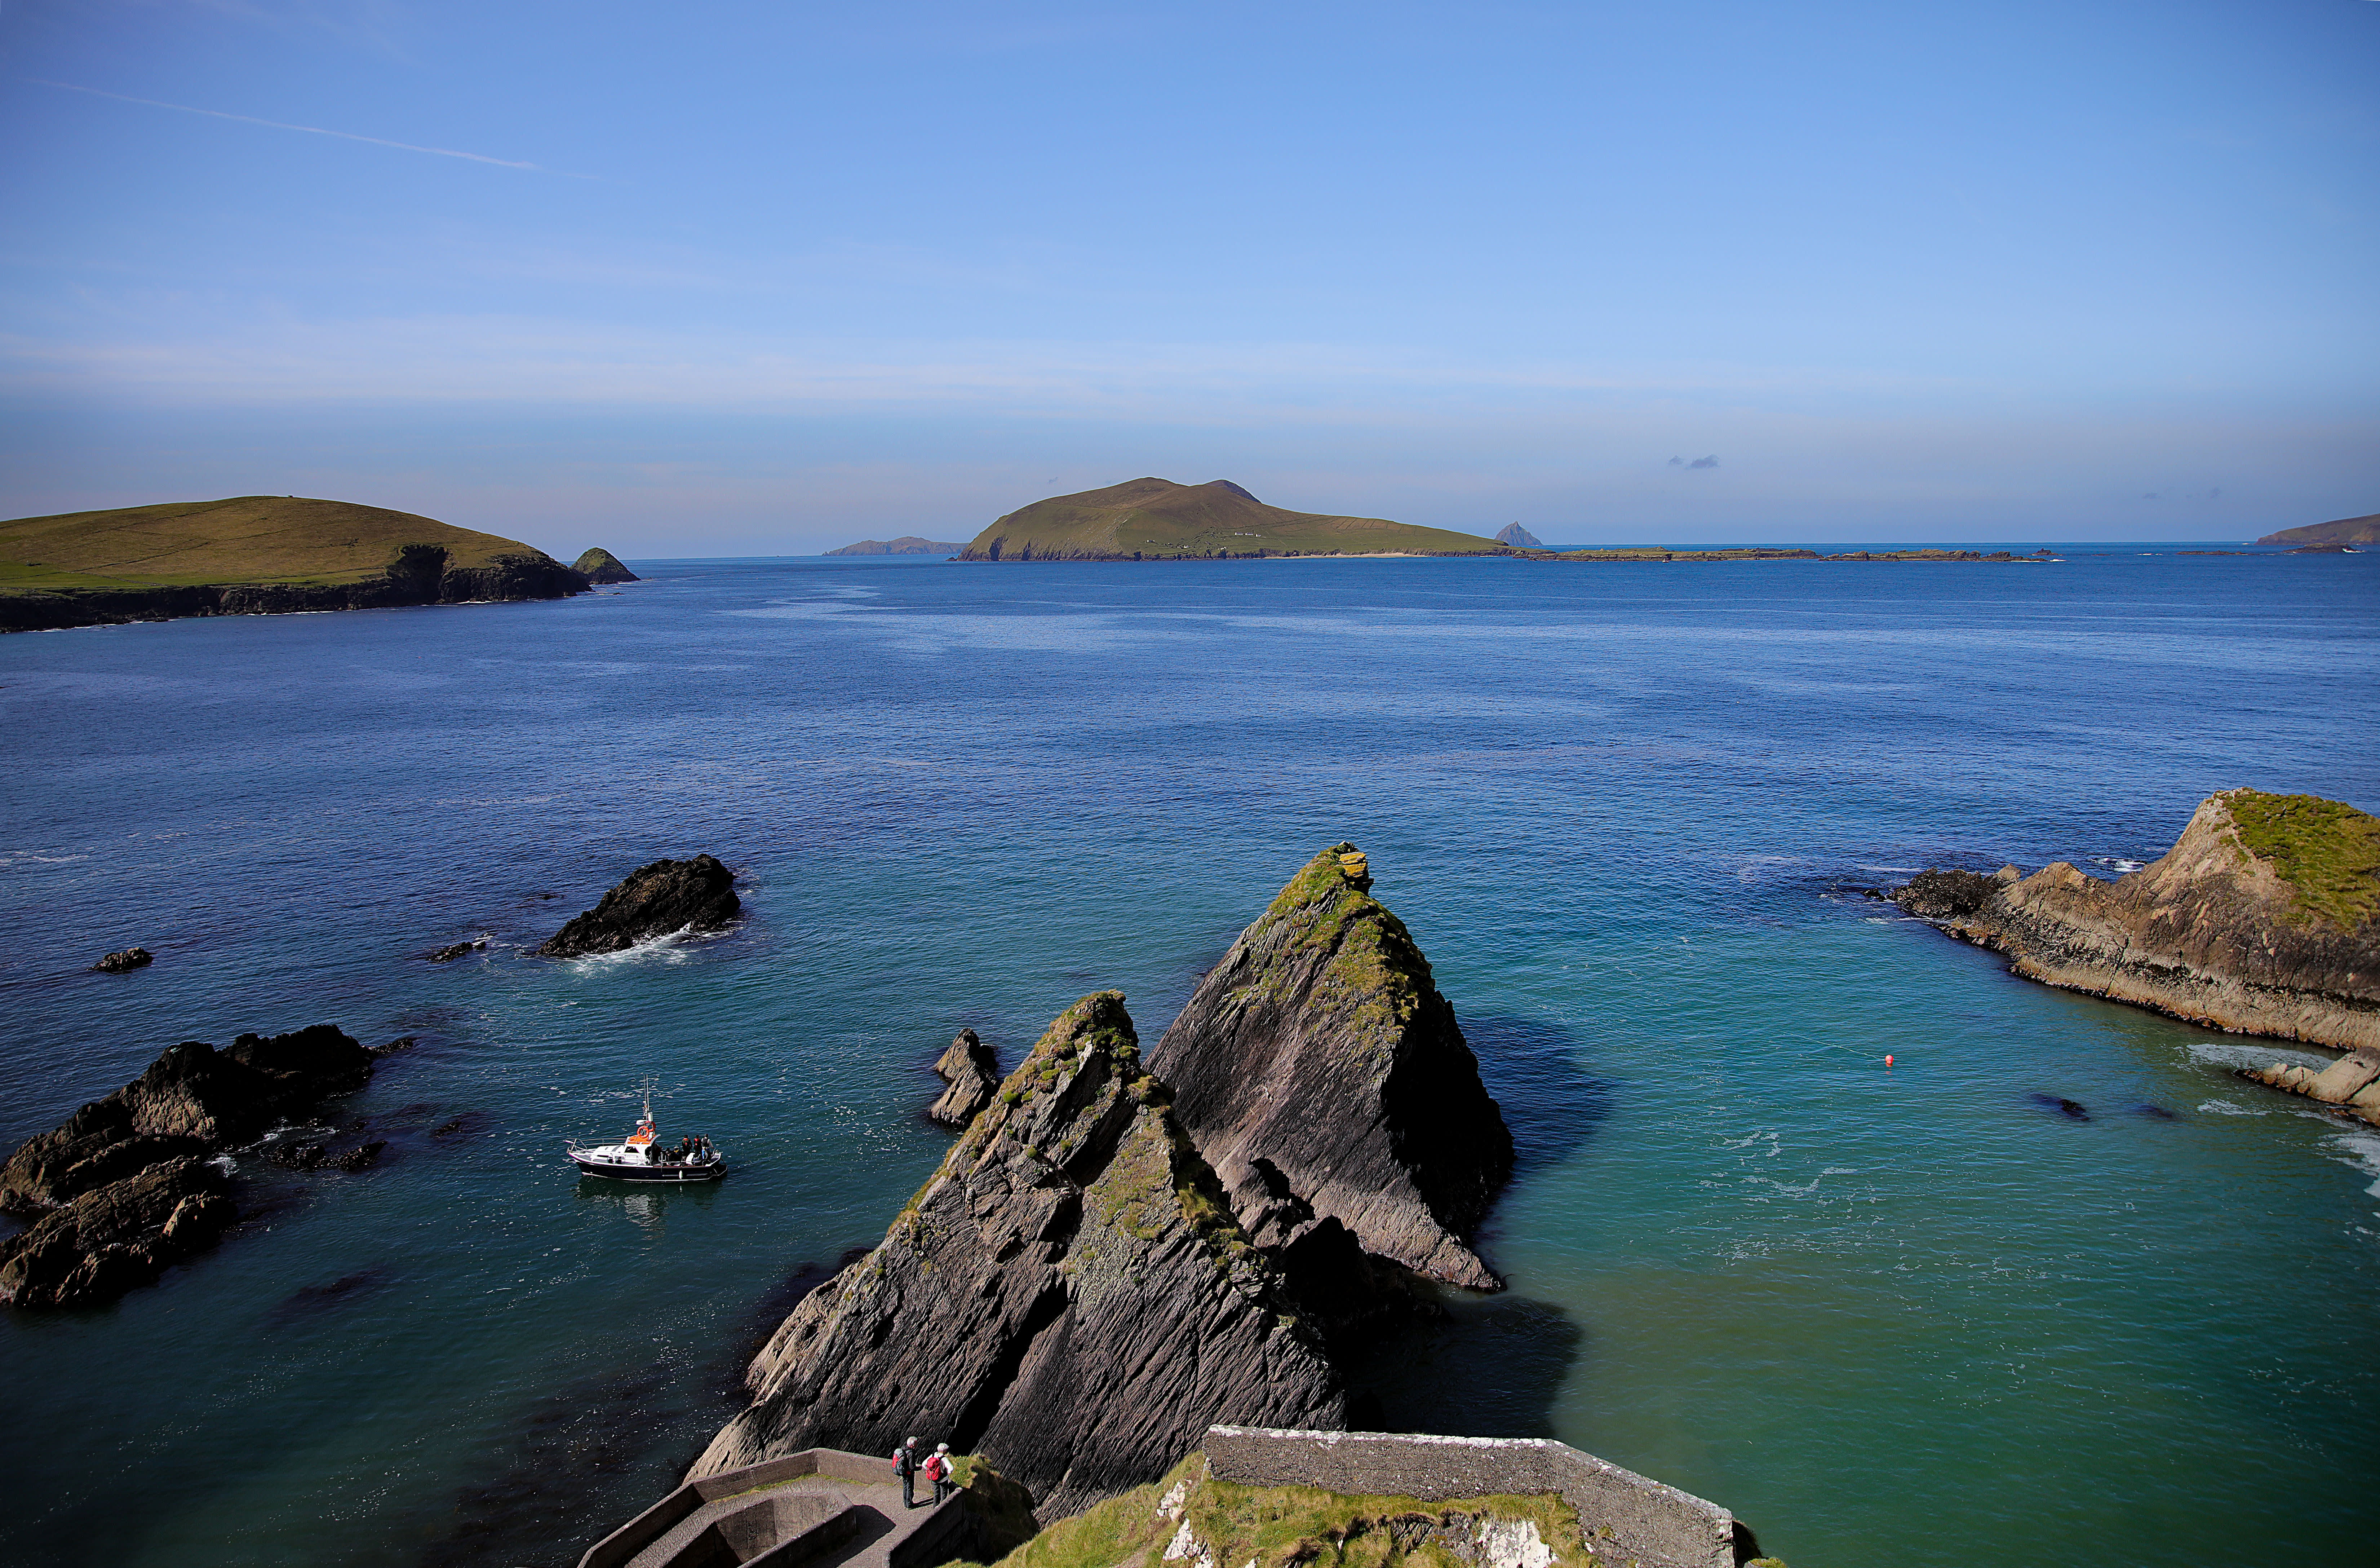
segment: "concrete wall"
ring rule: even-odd
[[[1603,1561],[1645,1568],[1730,1568],[1754,1553],[1751,1538],[1723,1508],[1550,1440],[1521,1440],[1219,1427],[1209,1428],[1202,1444],[1211,1473],[1219,1480],[1256,1486],[1305,1485],[1344,1493],[1410,1496],[1425,1501],[1446,1501],[1491,1494],[1559,1494],[1576,1511],[1584,1532]]]

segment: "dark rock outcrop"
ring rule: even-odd
[[[1238,1228],[1219,1185],[1168,1110],[1164,1087],[1146,1072],[1121,994],[1087,995],[1056,1019],[875,1248],[801,1301],[748,1368],[754,1404],[720,1432],[688,1475],[698,1478],[816,1445],[883,1453],[912,1431],[935,1432],[1025,1485],[1054,1518],[1160,1474],[1216,1423],[1338,1428],[1346,1423],[1342,1381],[1290,1300],[1280,1270]]]
[[[931,1120],[945,1126],[964,1128],[991,1101],[1001,1085],[997,1059],[992,1048],[983,1043],[972,1028],[965,1028],[959,1034],[936,1064],[934,1070],[949,1086],[926,1114]]]
[[[477,951],[483,951],[488,947],[489,939],[482,937],[444,946],[420,955],[421,960],[431,963],[447,963]]]
[[[143,947],[135,946],[108,953],[92,966],[93,970],[109,973],[122,973],[143,967],[153,962],[153,955]]]
[[[2380,821],[2341,803],[2242,789],[2216,794],[2202,804],[2171,850],[2154,863],[2110,882],[2058,861],[2027,877],[2010,866],[1988,877],[1967,871],[1928,870],[1888,894],[1900,906],[1961,939],[2007,954],[2014,972],[2049,984],[2121,1001],[2228,1030],[2380,1052]]]
[[[1209,973],[1150,1055],[1150,1068],[1174,1089],[1174,1115],[1219,1175],[1253,1239],[1262,1247],[1290,1247],[1305,1229],[1326,1220],[1341,1222],[1368,1252],[1443,1282],[1492,1291],[1501,1283],[1467,1244],[1512,1171],[1514,1144],[1427,962],[1399,919],[1371,896],[1367,861],[1343,843],[1314,857]]]
[[[0,1243],[0,1298],[22,1306],[62,1306],[103,1300],[155,1277],[164,1265],[205,1245],[236,1217],[221,1173],[206,1157],[254,1139],[277,1121],[308,1111],[327,1096],[360,1088],[370,1077],[375,1055],[333,1026],[322,1025],[272,1038],[246,1034],[221,1052],[200,1041],[167,1049],[140,1077],[105,1099],[84,1105],[59,1129],[30,1138],[0,1168],[0,1209],[38,1218],[32,1228]]]
[[[642,867],[607,893],[595,908],[582,913],[537,950],[543,955],[566,957],[624,950],[638,942],[684,930],[710,930],[727,926],[741,910],[732,870],[706,853],[688,860],[659,860]]]
[[[593,584],[606,585],[642,580],[608,551],[598,546],[585,551],[571,568]]]

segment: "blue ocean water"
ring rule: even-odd
[[[567,602],[174,623],[2,638],[0,1136],[12,1144],[131,1077],[168,1042],[334,1021],[368,1041],[419,1038],[336,1114],[393,1139],[379,1170],[301,1175],[243,1158],[249,1219],[222,1247],[103,1311],[0,1316],[8,1561],[49,1564],[558,1564],[665,1489],[732,1407],[740,1360],[816,1270],[874,1239],[945,1146],[920,1116],[939,1049],[970,1025],[1011,1059],[1075,995],[1117,986],[1152,1039],[1232,935],[1318,847],[1353,838],[1434,963],[1519,1136],[1524,1163],[1485,1244],[1513,1288],[1387,1352],[1370,1377],[1394,1425],[1553,1436],[1728,1504],[1797,1568],[2355,1561],[2380,1523],[2380,1137],[2232,1076],[2288,1051],[2030,985],[1856,892],[1927,864],[2074,861],[2108,875],[2162,851],[2205,793],[2241,783],[2380,806],[2380,556],[2205,558],[2110,546],[2053,565],[1613,565],[1427,559],[988,567],[900,560],[638,563],[651,580]],[[739,868],[749,918],[730,935],[566,964],[524,952],[637,864],[705,850]],[[577,1182],[558,1156],[565,1136],[619,1133],[650,1077],[665,1132],[707,1131],[741,1167],[716,1190],[626,1194]],[[99,953],[138,942],[159,956],[132,976],[88,973]],[[436,967],[412,955],[485,932],[486,954]]]

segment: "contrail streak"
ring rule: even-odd
[[[419,145],[338,130],[268,120],[263,118],[130,96],[81,86],[39,79],[22,79],[34,83],[141,105],[158,107],[249,124],[336,138],[380,146],[466,160],[530,172],[554,173],[532,163],[501,159],[467,152]],[[584,176],[567,176],[564,177],[594,177]]]

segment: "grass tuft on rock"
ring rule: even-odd
[[[2292,889],[2301,913],[2319,917],[2350,931],[2380,913],[2380,820],[2349,805],[2310,795],[2275,795],[2249,788],[2228,792],[2227,799],[2242,847],[2269,865]]]

